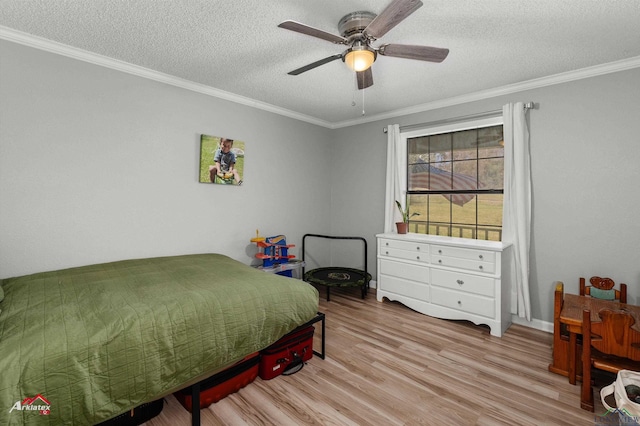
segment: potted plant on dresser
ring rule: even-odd
[[[396,204],[402,216],[402,222],[396,222],[397,230],[397,234],[406,234],[408,230],[408,223],[410,218],[420,214],[416,212],[409,214],[409,207],[403,208],[399,201],[395,200]]]

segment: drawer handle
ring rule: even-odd
[[[461,306],[462,304],[462,302],[460,300],[456,303],[459,303],[457,304]]]
[[[462,285],[464,284],[464,281],[459,279],[457,280],[457,284]]]
[[[479,267],[480,270],[483,270],[483,266],[481,264]]]
[[[483,255],[481,253],[479,256],[480,259],[483,259]]]
[[[420,246],[417,246],[416,249],[417,250],[419,251],[420,250]]]
[[[442,254],[442,250],[438,250],[438,253],[441,254]]]
[[[438,263],[440,263],[441,265],[442,261],[441,258],[440,260],[439,258]]]
[[[420,260],[420,256],[416,256],[416,259],[419,260]]]
[[[390,253],[387,251],[384,253],[387,255]]]
[[[384,244],[387,246],[389,246],[389,243],[387,242]]]

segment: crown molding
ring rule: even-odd
[[[112,69],[159,82],[240,104],[328,128],[333,125],[329,122],[266,103],[201,84],[132,64],[112,58],[22,32],[0,25],[0,39],[2,39],[56,54]]]
[[[0,26],[0,38],[9,41],[123,72],[221,99],[255,108],[330,129],[336,129],[438,109],[544,87],[640,67],[640,56],[553,75],[509,85],[427,103],[351,120],[336,122],[330,122],[273,105],[166,74],[94,53],[2,26]]]
[[[554,85],[597,76],[612,73],[623,71],[640,67],[640,56],[585,68],[566,72],[495,88],[463,95],[405,108],[357,119],[333,123],[332,128],[336,129],[376,121],[448,107],[495,97]]]

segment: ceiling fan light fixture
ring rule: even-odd
[[[354,47],[347,52],[345,56],[344,61],[348,67],[352,70],[356,72],[364,71],[371,67],[375,60],[376,56],[374,51],[366,47]]]
[[[297,75],[341,58],[351,70],[356,72],[358,89],[365,89],[373,85],[373,79],[371,67],[376,60],[378,55],[440,63],[448,56],[449,49],[418,45],[390,44],[383,44],[382,46],[372,47],[374,43],[408,17],[424,4],[419,0],[386,0],[390,2],[380,14],[364,11],[356,11],[343,16],[338,23],[339,36],[295,21],[289,20],[280,23],[278,27],[342,45],[348,46],[346,50],[289,72],[288,75]]]

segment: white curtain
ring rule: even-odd
[[[406,181],[406,145],[401,139],[400,132],[400,128],[398,124],[388,126],[387,166],[386,175],[385,210],[385,214],[384,233],[394,232],[396,228],[394,223],[402,221],[402,217],[394,201],[397,200],[405,207]]]
[[[526,111],[522,102],[503,105],[504,133],[504,170],[503,235],[503,242],[508,242],[513,244],[513,252],[511,276],[515,291],[517,311],[518,316],[531,321],[531,315],[529,281],[529,263],[531,220],[531,187],[529,134],[526,122]]]

